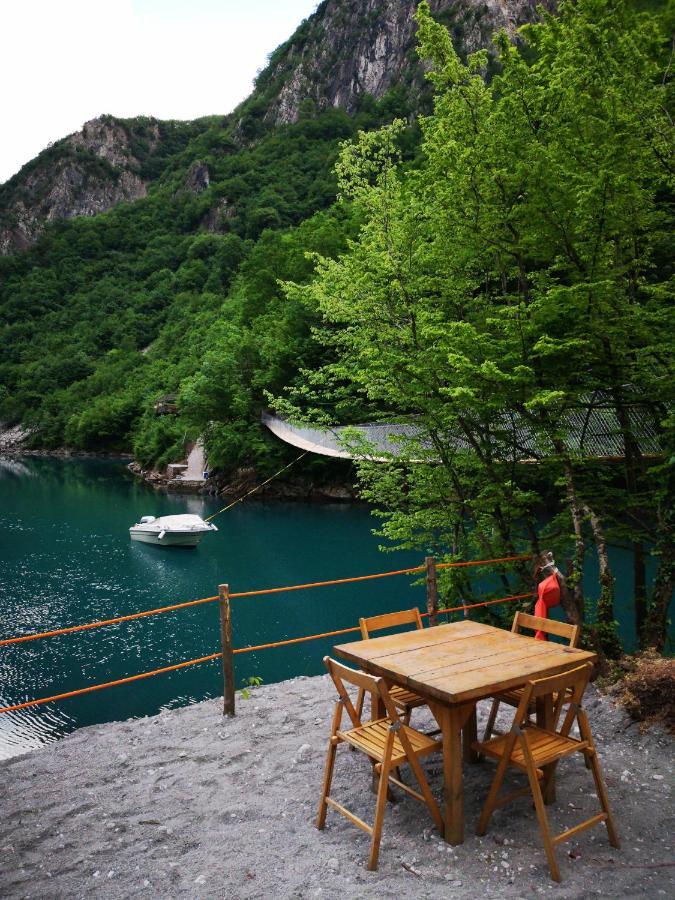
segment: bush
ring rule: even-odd
[[[675,659],[661,657],[653,651],[647,651],[634,657],[624,658],[620,664],[627,673],[617,687],[618,699],[634,720],[641,722],[644,728],[658,722],[665,726],[671,733],[675,733]]]

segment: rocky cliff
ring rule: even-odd
[[[270,56],[270,65],[257,78],[256,93],[268,97],[265,119],[277,125],[297,121],[303,104],[309,101],[318,110],[339,105],[351,113],[365,93],[379,99],[396,86],[418,95],[424,83],[414,44],[416,25],[414,14],[420,0],[324,0],[313,15],[302,23],[293,36]],[[535,16],[538,3],[531,0],[430,0],[433,15],[450,29],[457,51],[463,56],[482,48],[490,48],[493,34],[502,28],[514,37],[518,27]],[[552,9],[556,4],[549,0],[540,5]]]
[[[415,11],[420,0],[324,0],[285,43],[271,53],[267,67],[258,75],[253,93],[228,120],[218,120],[218,128],[227,128],[235,145],[255,143],[268,129],[298,121],[304,109],[311,115],[334,106],[353,113],[368,95],[379,100],[395,89],[404,108],[412,112],[418,109],[424,85],[423,71],[415,52]],[[183,190],[199,193],[209,188],[209,172],[198,156],[204,150],[193,143],[194,155],[190,157],[190,142],[215,124],[215,118],[189,123],[165,122],[144,118],[125,120],[106,115],[85,124],[81,130],[50,146],[0,188],[0,256],[28,248],[39,238],[48,223],[78,216],[93,216],[123,201],[136,201],[147,194],[149,184],[160,176],[172,158],[184,173]],[[518,26],[536,16],[537,0],[431,0],[432,13],[449,28],[460,56],[490,45],[493,33],[502,28],[514,36]],[[207,214],[203,227],[209,228],[210,218],[232,215],[226,200]],[[544,0],[543,6],[554,8],[554,0]]]
[[[106,115],[85,123],[81,130],[51,145],[0,188],[0,256],[28,248],[37,240],[48,223],[78,216],[93,216],[125,201],[133,201],[146,196],[149,183],[161,172],[168,152],[181,148],[195,127],[186,123],[163,122],[144,118],[125,120]]]

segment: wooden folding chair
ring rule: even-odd
[[[319,830],[324,828],[329,805],[371,836],[371,844],[368,865],[369,870],[377,870],[382,827],[389,783],[394,784],[427,806],[439,831],[443,834],[443,822],[439,808],[432,794],[419,761],[421,757],[442,749],[442,744],[411,728],[402,722],[384,680],[347,667],[326,656],[324,662],[334,682],[338,695],[333,718],[316,825]],[[330,796],[337,746],[343,742],[368,755],[375,772],[379,776],[374,823],[372,827]],[[379,696],[387,712],[386,717],[363,724],[352,703],[343,682],[356,686]],[[409,763],[419,783],[421,794],[390,774],[405,762]],[[352,726],[345,730],[340,729],[345,708]]]
[[[362,637],[365,641],[371,637],[371,632],[382,630],[408,624],[414,624],[417,629],[423,629],[423,624],[418,607],[406,610],[366,618],[361,617],[359,621]],[[389,693],[398,710],[402,713],[402,721],[408,726],[410,720],[412,709],[426,705],[428,701],[411,691],[399,686],[390,686]],[[359,689],[356,706],[357,714],[361,719],[365,693],[363,689]]]
[[[517,611],[514,617],[511,631],[516,634],[521,633],[523,629],[535,631],[541,631],[549,635],[553,635],[563,638],[570,647],[576,647],[580,634],[580,626],[534,616],[523,612]],[[493,734],[497,734],[494,725],[500,704],[505,703],[517,709],[523,696],[524,688],[520,687],[498,693],[494,697],[482,741],[488,741]],[[533,700],[532,705],[528,711],[531,715],[535,712]],[[559,714],[559,704],[555,709]],[[554,705],[558,699],[554,698]]]
[[[593,667],[587,664],[562,674],[529,682],[524,689],[510,733],[473,745],[480,753],[496,758],[499,762],[494,780],[478,822],[477,835],[485,835],[493,811],[518,797],[531,793],[537,814],[552,879],[560,882],[560,874],[554,851],[557,844],[596,824],[605,822],[611,846],[619,848],[619,842],[587,716],[580,704]],[[554,774],[557,762],[564,757],[578,752],[583,754],[592,772],[602,812],[555,836],[550,833],[543,797],[549,782]],[[529,723],[528,712],[532,699],[555,694],[561,699],[561,707],[569,707],[560,730],[545,730]],[[499,798],[499,793],[509,765],[527,774],[529,785]],[[578,724],[580,739],[570,737],[570,731],[575,719]]]

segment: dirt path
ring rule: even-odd
[[[347,898],[523,898],[541,894],[562,898],[675,896],[672,805],[673,741],[660,731],[642,735],[611,702],[590,691],[587,702],[622,839],[621,851],[609,847],[602,825],[559,847],[563,884],[557,887],[549,880],[533,811],[525,799],[499,811],[487,836],[478,840],[472,832],[494,768],[489,763],[465,767],[467,841],[453,849],[439,839],[424,808],[408,797],[387,809],[379,873],[365,870],[367,837],[330,810],[328,830],[320,834],[313,825],[334,693],[326,678],[304,678],[256,689],[249,700],[239,701],[237,718],[224,720],[219,701],[209,701],[149,718],[81,729],[54,745],[0,764],[0,896],[7,898],[275,898]],[[557,828],[568,827],[594,811],[593,782],[580,759],[561,764],[557,804],[550,815]],[[334,793],[370,821],[374,798],[367,788],[369,771],[362,757],[343,748],[338,758]],[[440,766],[436,759],[427,765],[434,791],[441,794]],[[415,712],[417,725],[424,724],[424,713]]]

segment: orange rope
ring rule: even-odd
[[[426,566],[423,565],[404,569],[369,575],[360,576],[289,586],[241,592],[230,593],[230,598],[245,597],[277,593],[319,587],[377,579],[398,575],[424,571]],[[528,555],[524,556],[507,557],[498,559],[436,564],[436,568],[468,567],[503,562],[528,559],[532,558]]]
[[[41,638],[61,635],[100,627],[141,618],[164,612],[197,605],[218,600],[219,596],[213,596],[162,607],[91,623],[17,637],[0,640],[0,646],[29,641]]]
[[[62,635],[120,623],[218,600],[218,595],[184,602],[95,622],[0,640],[0,646],[4,646],[49,637]],[[375,574],[281,587],[241,592],[229,593],[230,598],[246,597],[272,594],[333,585],[364,581],[423,571],[427,568],[423,565],[404,569]],[[485,560],[436,564],[437,569],[475,566],[528,559],[532,557],[527,555]]]
[[[312,583],[265,589],[234,593],[229,594],[230,598],[271,594],[332,585],[376,579],[403,574],[407,574],[424,570],[426,566],[418,566],[411,568],[370,575],[352,577]]]
[[[324,633],[306,636],[253,646],[249,646],[232,650],[234,654],[250,652],[292,644],[354,632],[360,631],[360,626],[357,626]]]
[[[490,605],[498,603],[511,602],[517,600],[530,598],[536,595],[533,593],[524,593],[526,594],[514,595],[509,597],[496,599],[463,606],[447,608],[438,610],[438,614],[448,614],[452,612],[466,610]],[[430,613],[423,613],[422,616],[426,616]]]
[[[219,652],[207,656],[183,662],[158,669],[104,683],[89,686],[84,688],[39,699],[28,701],[10,706],[0,708],[0,713],[4,713],[18,710],[37,705],[42,705],[54,701],[68,698],[110,687],[125,684],[170,671],[174,671],[185,667],[202,663],[221,657],[223,653]]]
[[[0,708],[0,714],[19,710],[96,691],[105,688],[129,683],[160,674],[213,660],[222,657],[222,651],[210,655],[108,682],[94,685],[68,692]],[[356,626],[338,630],[258,645],[234,649],[233,654],[252,652],[360,631],[360,627]],[[534,594],[521,594],[447,609],[439,610],[439,614],[448,613],[499,603],[509,602],[534,596]],[[177,606],[183,606],[219,598],[206,598]],[[149,615],[153,611],[123,618],[135,618],[141,615]],[[420,614],[424,617],[428,616],[429,612]],[[367,578],[379,576],[363,576]],[[85,626],[77,626],[78,629]]]
[[[312,640],[330,637],[338,635],[360,631],[360,627],[358,626],[333,631],[258,645],[234,649],[233,654],[243,653],[278,647]],[[534,596],[534,594],[528,593],[467,605],[439,610],[438,615],[499,603],[509,602]],[[421,617],[428,617],[429,612],[421,613]]]

